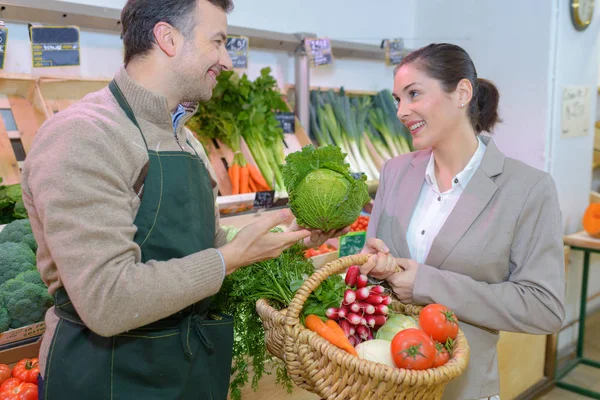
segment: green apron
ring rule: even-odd
[[[230,316],[209,314],[210,297],[173,315],[140,328],[111,337],[102,337],[94,333],[82,323],[64,288],[60,288],[55,294],[55,310],[60,319],[50,345],[44,378],[40,380],[40,400],[114,400],[149,399],[171,400],[205,399],[226,400],[228,392],[232,359],[233,337],[233,320]],[[214,247],[215,223],[212,181],[206,167],[198,155],[180,151],[156,152],[148,149],[144,136],[127,101],[114,81],[108,86],[126,114],[140,131],[149,155],[149,166],[143,189],[143,197],[134,223],[138,229],[134,239],[141,249],[142,263],[151,260],[164,261],[185,256]]]

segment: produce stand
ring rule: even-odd
[[[100,78],[60,77],[41,77],[38,82],[39,91],[44,104],[45,116],[46,120],[58,112],[65,109],[74,103],[82,99],[87,94],[100,90],[108,85],[111,80]]]
[[[571,360],[566,366],[562,367],[557,366],[555,381],[557,387],[592,398],[600,399],[600,392],[596,392],[574,384],[564,382],[563,379],[574,369],[580,365],[585,365],[596,368],[600,368],[600,362],[584,357],[583,353],[584,349],[584,344],[585,326],[587,314],[587,296],[591,253],[600,253],[600,239],[595,239],[583,231],[564,237],[564,243],[569,246],[571,251],[582,251],[584,256],[582,282],[580,298],[580,307],[578,335],[575,359]]]

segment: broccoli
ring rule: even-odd
[[[0,333],[7,331],[10,325],[10,318],[7,310],[2,299],[0,297]]]
[[[37,251],[37,243],[34,237],[29,219],[18,219],[20,220],[15,220],[4,227],[4,228],[0,233],[0,243],[8,242],[21,243],[25,243],[32,249],[34,253]]]
[[[32,283],[45,288],[46,286],[40,275],[39,271],[36,269],[32,269],[21,273],[14,278],[17,280]]]
[[[53,299],[45,288],[32,283],[14,279],[12,279],[0,286],[0,295],[3,299],[10,318],[10,328],[14,329],[39,322],[43,320],[46,312],[54,304]]]
[[[0,284],[3,284],[10,279],[12,279],[22,272],[29,270],[35,269],[36,261],[35,255],[31,249],[26,244],[7,242],[0,244]]]

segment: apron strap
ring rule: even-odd
[[[137,127],[144,142],[147,151],[148,150],[148,146],[144,135],[130,106],[124,95],[114,79],[109,84],[109,88],[111,92],[117,101],[120,106],[123,110],[132,123]]]

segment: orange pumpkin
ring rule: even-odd
[[[583,227],[586,232],[591,236],[595,238],[600,238],[600,203],[591,203],[587,208],[584,214],[583,219]]]

